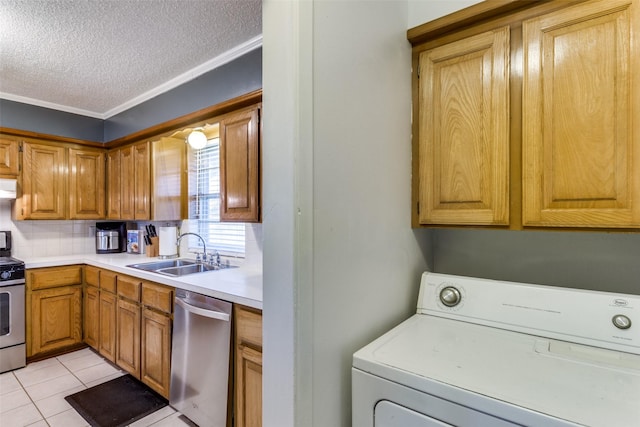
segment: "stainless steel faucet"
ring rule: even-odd
[[[179,249],[180,242],[182,238],[188,235],[193,235],[199,238],[201,241],[203,245],[203,259],[205,263],[207,259],[206,245],[205,241],[199,234],[191,232],[186,232],[188,233],[184,233],[179,236],[176,242],[176,245]],[[198,253],[198,258],[196,259],[197,261],[199,257]]]

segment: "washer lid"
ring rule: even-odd
[[[386,379],[487,412],[487,407],[478,405],[472,394],[478,394],[579,424],[607,426],[636,426],[640,417],[640,356],[555,340],[543,337],[437,317],[417,314],[356,353],[353,362],[354,367]]]

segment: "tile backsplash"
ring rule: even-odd
[[[12,231],[12,255],[18,258],[23,257],[69,255],[78,254],[95,253],[95,221],[78,220],[74,221],[13,221],[11,217],[11,204],[9,200],[0,200],[0,229]]]
[[[18,258],[22,258],[85,254],[95,254],[95,221],[83,220],[69,220],[13,221],[11,214],[11,200],[0,199],[0,230],[8,230],[12,232],[12,240],[13,246],[12,255]],[[262,261],[262,224],[246,224],[245,239],[245,258],[242,265],[261,267]]]

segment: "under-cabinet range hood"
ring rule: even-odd
[[[17,179],[8,179],[0,178],[0,199],[16,199]]]

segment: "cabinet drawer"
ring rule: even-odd
[[[111,271],[105,270],[100,270],[100,288],[108,292],[116,293],[116,281],[117,277],[116,273]]]
[[[149,282],[142,282],[142,304],[150,308],[153,308],[166,313],[172,313],[174,289],[172,288]]]
[[[236,333],[238,344],[249,344],[258,349],[262,349],[262,316],[261,311],[238,305],[234,305],[235,311],[235,319]]]
[[[141,280],[136,278],[125,276],[117,276],[117,295],[126,298],[133,301],[140,302],[140,288]]]
[[[100,271],[98,268],[91,266],[86,266],[85,269],[85,283],[92,286],[97,287],[99,287],[99,277]]]
[[[28,283],[31,290],[43,289],[67,285],[75,285],[82,284],[82,266],[74,265],[72,266],[56,267],[36,269],[28,271]]]

